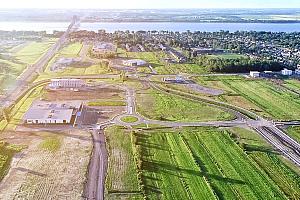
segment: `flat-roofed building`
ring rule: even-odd
[[[260,77],[260,72],[256,71],[250,71],[250,77],[256,78]]]
[[[61,102],[51,102],[51,103],[43,101],[38,101],[34,103],[33,104],[30,109],[26,112],[23,118],[24,123],[27,124],[70,124],[74,121],[77,114],[81,108],[82,104],[83,103],[79,101]]]
[[[64,88],[80,88],[84,86],[85,84],[85,82],[83,80],[79,79],[51,79],[51,81],[49,85],[49,87],[53,89]]]
[[[99,44],[95,44],[92,49],[92,52],[95,54],[112,53],[115,53],[116,52],[116,48],[114,44],[110,43],[97,43]]]
[[[287,76],[291,76],[293,73],[293,71],[285,68],[286,69],[284,69],[281,71],[282,75]]]
[[[131,60],[127,60],[123,61],[123,65],[132,67],[145,66],[147,65],[147,62],[143,60],[137,59],[133,59]]]

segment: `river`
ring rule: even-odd
[[[97,31],[100,29],[104,29],[108,32],[113,32],[117,30],[121,30],[123,31],[128,30],[132,31],[145,30],[145,31],[152,30],[156,30],[177,31],[182,32],[188,30],[193,31],[203,31],[210,32],[223,30],[232,32],[237,31],[260,31],[283,32],[300,32],[300,24],[294,23],[183,23],[179,23],[165,22],[159,23],[155,22],[137,23],[120,23],[112,22],[114,23],[104,22],[99,22],[95,23],[81,23],[80,30],[88,30]],[[66,30],[69,23],[65,22],[4,22],[0,21],[0,30],[13,31],[11,30],[22,31],[46,31],[51,34],[54,30],[61,31]]]

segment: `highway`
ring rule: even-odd
[[[67,38],[77,20],[74,17],[71,23],[66,31],[52,47],[34,64],[29,66],[17,79],[16,83],[15,83],[14,87],[7,91],[5,95],[4,96],[3,94],[4,98],[0,99],[0,103],[2,107],[10,107],[18,98],[23,91],[27,89],[29,85],[38,74],[42,72],[47,64],[64,44],[67,40]]]

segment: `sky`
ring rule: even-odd
[[[0,0],[0,8],[71,8],[76,8],[83,9],[88,8],[111,9],[135,9],[168,8],[300,8],[300,0],[237,0]]]

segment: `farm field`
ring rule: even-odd
[[[82,199],[82,195],[84,187],[86,173],[92,148],[92,140],[90,134],[86,132],[75,130],[69,130],[71,131],[55,132],[33,132],[35,133],[25,132],[5,133],[6,137],[14,135],[15,139],[9,139],[13,142],[17,142],[25,145],[28,147],[19,154],[23,156],[16,156],[12,162],[12,166],[8,175],[0,184],[0,199]],[[59,139],[59,145],[57,145],[57,140]]]
[[[109,155],[109,163],[107,176],[106,183],[106,199],[143,199],[139,183],[137,169],[136,161],[134,157],[133,146],[131,142],[131,132],[123,127],[114,126],[105,130],[105,134],[107,143],[107,147]]]
[[[267,81],[263,80],[241,80],[239,81],[226,81],[226,85],[227,84],[238,93],[262,109],[274,118],[280,120],[296,120],[300,119],[300,111],[299,113],[300,105],[300,101],[296,94],[292,93],[289,91],[275,85]]]
[[[119,50],[120,55],[119,56],[124,58],[133,59],[131,58],[137,59],[141,59],[146,61],[160,74],[172,74],[185,73],[200,74],[205,73],[205,69],[199,65],[186,63],[184,64],[177,64],[167,63],[162,60],[168,57],[167,56],[164,52],[124,52],[123,50]]]
[[[220,89],[226,92],[219,96],[219,100],[233,104],[253,111],[264,117],[270,118],[278,120],[296,120],[300,119],[300,112],[298,112],[300,108],[300,101],[296,94],[285,88],[275,84],[266,80],[255,80],[247,79],[242,77],[234,76],[216,76],[212,77],[199,77],[195,80],[200,84],[209,87]]]
[[[134,134],[136,138],[136,148],[140,150],[139,156],[141,164],[142,179],[146,196],[150,199],[247,199],[283,199],[299,197],[299,177],[278,159],[276,154],[274,159],[266,159],[265,163],[260,163],[254,159],[261,153],[249,155],[238,145],[231,138],[228,131],[221,130],[214,128],[187,128],[178,130],[174,130],[161,128],[150,128]],[[249,135],[249,132],[241,133],[241,136]],[[255,140],[256,135],[254,138],[249,138],[249,142]],[[259,140],[263,145],[264,143],[260,138]],[[275,172],[279,172],[277,178]],[[289,181],[293,181],[289,186]],[[242,130],[234,130],[239,132]]]
[[[171,121],[209,121],[226,120],[230,120],[235,119],[233,115],[218,108],[213,107],[205,104],[186,100],[176,96],[168,95],[151,90],[147,90],[146,92],[138,93],[137,96],[137,104],[138,112],[144,116],[151,119]]]
[[[252,131],[244,129],[238,128],[233,128],[229,130],[229,131],[236,142],[239,146],[243,147],[248,156],[257,163],[280,188],[285,194],[289,199],[299,199],[300,195],[300,184],[299,169],[295,170],[289,166],[294,166],[274,150],[272,148],[263,138],[256,133]]]
[[[284,81],[284,86],[285,86],[293,91],[300,93],[300,81],[298,80],[293,79],[289,79]]]

